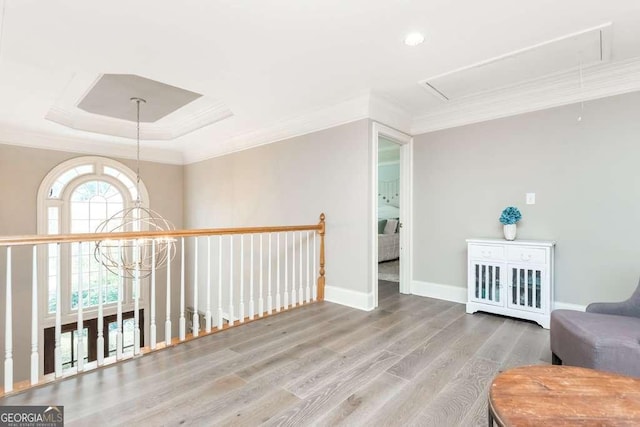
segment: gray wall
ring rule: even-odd
[[[499,215],[505,206],[514,205],[520,208],[524,218],[518,225],[518,239],[557,239],[555,300],[567,303],[584,304],[595,301],[619,300],[628,297],[636,285],[640,271],[640,227],[636,224],[640,214],[640,119],[640,92],[585,103],[582,121],[578,124],[579,104],[421,135],[415,137],[414,226],[414,280],[466,287],[466,237],[502,237]],[[525,192],[536,192],[536,205],[525,205]]]
[[[36,201],[39,185],[48,172],[60,163],[69,159],[81,156],[75,153],[20,147],[0,144],[0,235],[37,234],[37,212]],[[18,381],[28,378],[28,372],[30,348],[31,254],[29,247],[14,249],[13,257],[14,341],[14,349],[13,353],[15,370],[14,380]],[[149,162],[141,162],[140,173],[150,195],[150,207],[174,223],[177,228],[183,228],[183,167]],[[165,275],[160,274],[157,281],[158,310],[157,308],[158,339],[162,339],[164,335],[165,303]],[[3,247],[0,251],[0,277],[2,301],[0,305],[0,347],[4,356],[4,318],[6,251]],[[177,313],[178,308],[179,288],[174,286],[172,296],[172,313]],[[131,168],[135,171],[135,160],[116,159]],[[177,267],[172,272],[172,283],[178,283],[179,271]],[[3,377],[4,371],[0,370],[0,381]],[[177,321],[173,325],[177,332]],[[149,318],[147,312],[145,318]]]
[[[362,120],[329,129],[185,166],[185,224],[187,228],[315,224],[321,212],[327,215],[326,236],[326,270],[327,286],[335,286],[361,292],[367,292],[368,279],[367,258],[368,254],[369,146],[370,121]],[[203,301],[204,293],[201,289],[199,301]]]

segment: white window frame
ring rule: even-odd
[[[128,188],[126,183],[110,175],[104,174],[104,167],[110,167],[120,172],[135,184],[137,178],[136,173],[125,165],[115,160],[97,156],[84,156],[71,159],[60,164],[50,171],[41,182],[38,192],[37,201],[37,234],[48,234],[48,208],[53,207],[58,207],[58,230],[60,234],[70,233],[70,198],[74,190],[80,185],[89,181],[96,180],[108,182],[116,187],[122,194],[125,209],[134,206],[135,200]],[[55,325],[55,313],[48,313],[48,253],[46,245],[40,245],[38,249],[39,305],[39,313],[41,330]],[[60,192],[59,197],[55,198],[48,197],[52,186],[61,175],[70,170],[82,165],[93,165],[93,172],[79,175],[70,180]],[[62,324],[73,322],[77,318],[76,310],[71,310],[71,288],[70,283],[62,283],[61,290],[61,301],[56,302],[60,305]],[[69,278],[70,261],[70,244],[65,244],[61,249],[61,278]],[[123,311],[133,310],[132,284],[130,280],[124,280]],[[142,207],[149,208],[148,190],[141,180],[139,186],[139,195]],[[104,304],[104,316],[116,314],[116,303]],[[93,314],[97,313],[97,307],[83,307],[86,318],[91,318]],[[145,308],[146,294],[146,286],[141,286],[140,308]]]

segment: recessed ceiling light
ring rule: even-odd
[[[407,35],[404,40],[404,43],[409,46],[416,46],[424,42],[424,37],[421,33],[415,32]]]

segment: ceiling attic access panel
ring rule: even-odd
[[[420,81],[419,85],[438,98],[444,101],[456,100],[468,96],[533,80],[565,71],[602,63],[610,60],[611,24],[607,24],[547,41],[449,72]]]

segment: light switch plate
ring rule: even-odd
[[[535,204],[535,198],[536,194],[534,193],[526,193],[526,204],[531,205]]]

